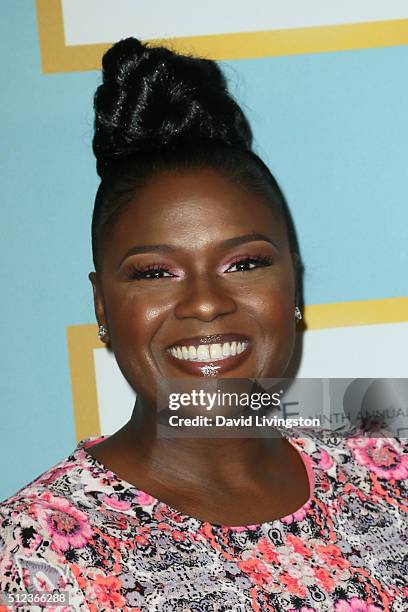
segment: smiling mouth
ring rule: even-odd
[[[239,342],[235,341],[231,342],[204,344],[201,344],[197,346],[191,345],[177,345],[168,349],[171,355],[177,359],[187,361],[208,363],[225,359],[229,357],[238,355],[244,352],[248,347],[248,341]]]
[[[250,351],[251,344],[248,338],[239,334],[220,334],[216,335],[190,338],[181,340],[169,347],[167,351],[171,357],[173,363],[181,369],[192,374],[207,375],[217,375],[236,367],[244,361]]]

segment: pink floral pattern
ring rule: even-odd
[[[86,514],[69,503],[67,499],[53,496],[46,492],[40,495],[37,500],[32,506],[32,511],[37,505],[37,518],[44,523],[51,540],[51,546],[56,550],[66,551],[71,548],[82,548],[93,535],[93,531],[90,525]]]
[[[407,543],[407,489],[408,461],[405,443],[401,440],[386,438],[345,437],[328,433],[316,435],[306,432],[284,434],[300,453],[308,470],[311,488],[311,498],[293,514],[263,524],[230,526],[213,524],[185,515],[149,494],[125,482],[89,455],[85,449],[99,440],[93,439],[80,443],[73,454],[0,505],[0,592],[22,591],[31,594],[46,590],[69,593],[69,605],[49,608],[61,612],[120,610],[126,612],[226,611],[353,612],[404,612],[408,596],[406,555]],[[1,612],[19,608],[0,605]]]
[[[353,597],[350,601],[342,600],[336,603],[335,608],[335,612],[381,612],[382,608],[375,606],[363,601],[359,598]]]
[[[374,472],[383,478],[403,480],[408,478],[408,456],[400,454],[398,446],[392,439],[386,438],[358,438],[356,439],[349,439],[348,444],[349,448],[353,449],[356,460],[362,465],[366,465]]]

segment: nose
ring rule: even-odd
[[[221,315],[229,314],[235,312],[237,306],[234,299],[217,280],[208,275],[204,275],[194,279],[184,287],[183,294],[178,301],[175,308],[175,316],[178,318],[196,318],[202,321],[209,322]]]

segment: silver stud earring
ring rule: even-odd
[[[106,335],[108,330],[102,325],[99,326],[98,336],[101,341],[103,341]]]
[[[302,314],[298,306],[296,306],[295,309],[295,317],[296,321],[300,321],[302,318]]]

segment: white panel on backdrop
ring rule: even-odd
[[[62,0],[65,37],[65,44],[70,45],[109,43],[128,36],[134,36],[146,39],[153,38],[165,38],[224,33],[294,28],[314,26],[408,18],[408,0],[343,0],[339,1],[315,0],[253,0],[249,2],[236,0],[207,0],[201,3],[185,0]]]
[[[135,393],[123,376],[112,353],[104,349],[94,349],[94,361],[96,380],[99,415],[101,433],[106,435],[114,433],[118,429],[127,422],[131,415],[135,400]]]
[[[408,323],[379,324],[379,325],[345,327],[309,331],[304,334],[303,356],[297,378],[408,378],[408,362],[405,349],[408,345]],[[112,354],[103,349],[94,349],[94,355],[101,434],[111,434],[125,424],[130,417],[135,400],[135,395],[120,371]]]
[[[408,378],[408,361],[406,351],[408,344],[408,322],[394,323],[315,330],[305,333],[302,360],[297,376],[301,377],[344,378]]]

